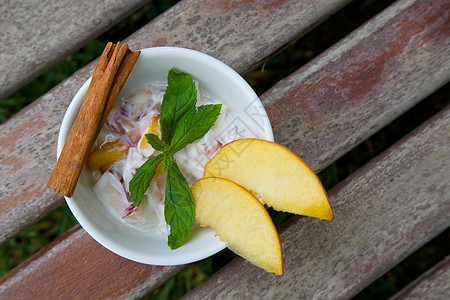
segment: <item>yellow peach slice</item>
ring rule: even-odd
[[[206,164],[203,177],[219,177],[228,179],[244,187],[256,195],[261,197],[261,201],[276,210],[328,220],[333,219],[334,215],[326,193],[320,181],[314,172],[307,166],[305,162],[290,150],[276,143],[258,139],[239,139],[224,145]]]
[[[155,115],[154,117],[153,115],[151,122],[149,126],[149,130],[148,130],[147,134],[151,134],[160,135],[160,131],[159,122],[160,115]],[[147,142],[145,135],[141,138],[139,147],[142,149],[147,149],[152,146]]]
[[[108,169],[108,166],[124,157],[128,152],[128,148],[117,141],[119,140],[114,140],[116,141],[108,142],[93,150],[89,155],[87,159],[88,168],[91,170],[97,170],[101,169],[103,172]]]
[[[157,178],[163,175],[162,168],[163,163],[161,162],[157,167],[153,178]]]
[[[202,226],[208,226],[214,229],[216,233],[229,249],[246,259],[253,264],[267,271],[279,275],[283,275],[281,243],[276,229],[273,222],[264,206],[251,194],[247,190],[233,182],[225,179],[209,177],[201,179],[195,182],[191,188],[195,205],[195,221]]]

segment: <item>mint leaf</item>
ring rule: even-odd
[[[174,154],[189,144],[203,137],[215,123],[221,111],[221,104],[215,105],[205,105],[196,107],[197,99],[197,91],[193,79],[189,74],[170,69],[168,76],[168,85],[161,106],[160,124],[162,136],[161,140],[156,134],[145,134],[147,141],[154,149],[162,153],[151,158],[141,166],[134,177],[130,182],[130,192],[135,205],[139,204],[155,173],[158,165],[162,162],[162,172],[167,175],[164,213],[166,222],[170,227],[170,234],[168,238],[168,245],[172,250],[182,246],[192,229],[195,219],[195,206],[188,183],[179,169],[174,159]]]
[[[203,105],[197,108],[197,110],[192,110],[183,115],[174,131],[170,146],[170,150],[174,153],[182,149],[189,144],[203,137],[211,128],[219,117],[222,105],[218,104],[212,105]]]
[[[164,159],[164,155],[160,154],[149,159],[139,168],[129,184],[129,188],[133,203],[136,206],[142,201],[144,194],[148,188],[152,179],[155,175],[156,169],[159,164]]]
[[[170,234],[168,237],[168,245],[172,250],[182,246],[192,229],[195,219],[195,206],[192,195],[187,182],[185,178],[174,161],[164,160],[164,166],[168,169],[167,178],[165,198],[165,210],[164,210],[166,222],[170,227]],[[170,164],[169,166],[165,165],[168,163]]]
[[[161,152],[165,152],[169,151],[169,146],[156,135],[151,133],[149,134],[145,134],[147,141],[154,149],[159,151]]]
[[[168,84],[161,107],[161,111],[160,122],[161,126],[162,140],[168,144],[170,144],[174,131],[180,118],[187,112],[195,107],[197,99],[197,92],[194,81],[193,81],[191,76],[187,73],[179,72],[174,69],[171,69],[168,74]]]
[[[166,153],[165,157],[164,157],[162,169],[163,174],[167,174],[168,171],[174,161],[174,155],[170,153]]]

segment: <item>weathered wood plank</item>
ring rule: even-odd
[[[71,53],[89,41],[107,30],[148,1],[144,0],[134,0],[126,1],[114,0],[110,1],[70,0],[64,0],[54,1],[50,0],[18,1],[12,1],[0,0],[0,100],[8,96],[41,74]]]
[[[28,269],[27,264],[24,265],[19,267],[19,268],[6,278],[2,279],[4,280],[2,284],[9,286],[9,282],[14,282],[22,280],[32,280],[31,278],[27,278],[19,279],[20,275],[21,276],[29,277],[27,276],[33,276],[33,272],[24,271],[21,269]],[[71,269],[78,270],[79,273],[84,273],[85,266],[81,266],[77,261],[68,261],[63,264],[62,265],[62,261],[57,261],[61,268],[63,266],[66,268]],[[419,97],[414,94],[405,93],[403,89],[397,90],[397,95],[393,94],[393,98],[401,102],[406,101],[410,98],[414,98]],[[112,272],[115,274],[127,274],[131,272],[135,266],[132,262],[127,263],[121,263],[120,268]],[[70,235],[66,236],[66,243],[70,243],[74,245],[81,242],[78,241],[88,239],[86,233],[80,234],[78,235]],[[437,43],[430,47],[434,51],[438,61],[442,61],[442,44]],[[103,264],[107,264],[111,260],[111,256],[103,255],[95,256],[100,258],[95,262],[99,268]],[[135,287],[135,291],[142,289],[148,292],[154,288],[162,282],[156,281],[144,287],[136,285]],[[336,137],[332,139],[333,143],[337,142],[340,143],[346,143],[346,138],[340,131],[335,131]],[[70,278],[65,277],[61,278],[62,282],[53,281],[55,290],[59,286],[64,286],[67,288],[68,281],[70,281]],[[276,103],[276,98],[271,98],[268,96],[276,97],[276,93],[267,92],[264,98],[267,103]],[[94,243],[85,248],[89,248],[88,252],[94,253],[99,250],[99,246]],[[310,140],[305,138],[302,142],[302,145],[306,145],[306,147],[310,147],[307,145],[313,144],[317,141],[314,138]],[[41,267],[46,269],[45,265],[52,266],[52,260],[41,260]],[[327,123],[334,122],[335,115],[331,115],[330,118],[322,118],[321,121]],[[412,59],[418,59],[414,55],[414,51],[404,51],[409,55],[408,57]],[[281,114],[289,112],[287,111],[279,110],[275,110],[271,113],[277,117],[277,113]],[[319,169],[324,167],[325,161],[316,164],[315,168]],[[347,43],[354,44],[354,37],[346,40],[343,44]],[[310,159],[314,162],[314,155],[319,158],[320,153],[314,153],[316,154],[311,154]],[[66,248],[68,249],[64,249],[65,255],[71,256],[70,248]],[[361,126],[364,128],[362,130],[370,131],[373,128]],[[400,18],[402,11],[395,10],[395,13],[400,14],[396,17]],[[434,34],[438,37],[441,31],[436,30]],[[375,33],[372,37],[379,42],[379,39],[376,39],[377,35]],[[387,78],[393,79],[391,78],[399,74],[395,74],[395,73]],[[374,114],[371,118],[377,119],[378,115]],[[284,131],[276,131],[275,135],[282,133]],[[429,85],[425,85],[425,88],[433,89]],[[372,97],[376,97],[377,93],[371,93]],[[380,105],[386,107],[386,103],[381,102]],[[402,71],[402,75],[406,76],[409,74]],[[294,89],[298,83],[294,83],[296,84],[290,87]],[[53,251],[50,246],[46,251]],[[430,76],[427,72],[426,74],[422,74],[422,76]],[[329,84],[334,84],[331,80],[326,83]],[[379,93],[384,93],[387,91],[379,90]],[[430,232],[434,233],[435,232],[431,228],[428,233]],[[442,69],[437,68],[438,72],[442,72]],[[315,126],[318,124],[314,122],[311,126]],[[405,89],[409,90],[410,86],[406,86]],[[420,241],[422,237],[418,236],[418,241]],[[391,18],[385,18],[387,21],[391,20]],[[363,248],[366,246],[363,245],[358,248]],[[168,278],[164,275],[160,275],[164,278]],[[105,260],[100,259],[101,257],[105,257]],[[44,257],[46,255],[42,254],[40,257]],[[375,112],[380,112],[381,109],[379,109]],[[416,70],[411,70],[411,72],[416,72]],[[386,120],[383,120],[379,122],[386,122]],[[171,272],[164,273],[164,271],[160,271],[165,274],[169,273]],[[384,32],[379,30],[375,32]],[[307,69],[311,68],[310,64]],[[281,100],[284,99],[282,94]],[[301,220],[305,220],[308,222],[306,219],[298,219]],[[73,247],[71,248],[78,249],[77,247]],[[406,56],[402,58],[406,60]],[[317,65],[317,69],[321,66]],[[311,110],[312,114],[315,110]],[[373,180],[370,180],[371,185]],[[36,289],[37,288],[41,285],[37,285]],[[418,91],[413,90],[414,93]],[[307,107],[306,109],[313,109]],[[391,30],[395,30],[395,26],[394,28]],[[340,105],[337,102],[336,105]],[[396,112],[400,114],[402,112]],[[309,122],[307,119],[305,122]],[[374,184],[373,187],[377,187]],[[329,224],[335,224],[334,222]],[[405,252],[405,249],[401,250]],[[27,263],[31,265],[31,262]],[[327,52],[325,55],[330,53]],[[391,25],[391,23],[387,23]],[[420,68],[418,71],[420,72]],[[344,207],[342,203],[342,207]],[[44,280],[43,278],[40,279]]]
[[[144,297],[148,290],[152,290],[158,287],[184,268],[185,266],[162,267],[145,265],[128,260],[118,256],[104,248],[89,236],[78,224],[70,231],[56,241],[49,247],[45,248],[26,262],[19,268],[15,269],[0,279],[0,298],[5,299],[129,299],[139,299]]]
[[[423,299],[436,300],[440,299],[445,300],[450,299],[450,256],[449,256],[435,266],[394,296],[391,300]]]
[[[352,175],[329,192],[330,200],[335,212],[335,219],[331,221],[322,221],[304,217],[293,217],[280,230],[280,237],[282,242],[285,272],[283,276],[276,276],[265,272],[240,258],[236,259],[186,296],[185,299],[292,299],[348,299],[389,269],[450,225],[450,181],[442,178],[448,178],[450,171],[450,154],[448,150],[450,138],[450,107],[435,118]]]
[[[269,55],[307,31],[350,0],[329,1],[325,0],[291,1],[266,1],[267,5],[254,5],[253,1],[226,2],[214,1],[196,1],[190,0],[181,2],[131,36],[127,41],[132,49],[166,45],[187,47],[206,52],[228,64],[233,68],[241,72],[251,69]],[[64,112],[79,87],[90,75],[93,69],[92,63],[69,78],[8,121],[0,126],[0,170],[2,177],[0,184],[0,244],[45,215],[63,202],[63,198],[46,189],[45,186],[55,162],[56,144],[57,135]]]
[[[268,113],[275,135],[276,141],[291,148],[316,170],[320,170],[335,160],[413,106],[433,91],[450,80],[450,3],[446,1],[402,1],[397,2],[386,9],[375,18],[325,52],[319,57],[273,87],[261,97]]]
[[[280,230],[285,262],[285,276],[277,277],[265,273],[241,259],[237,259],[188,296],[200,299],[221,299],[227,297],[261,297],[265,295],[270,299],[295,295],[299,298],[319,298],[336,299],[349,297],[436,234],[450,225],[449,181],[442,180],[450,171],[448,144],[450,133],[450,108],[433,120],[328,193],[336,214],[334,221],[321,221],[308,218],[294,217]],[[49,297],[58,298],[107,296],[128,299],[139,298],[155,289],[184,267],[157,267],[138,264],[119,257],[104,249],[77,226],[76,228],[11,272],[0,280],[0,297],[35,298]],[[102,270],[103,278],[98,276],[98,269]]]
[[[349,0],[305,0],[301,1],[285,0],[270,0],[262,2],[252,0],[232,1],[208,0],[185,0],[178,4],[175,9],[170,10],[155,22],[143,27],[130,37],[129,41],[131,46],[138,48],[144,48],[152,46],[163,46],[167,45],[178,46],[198,50],[217,58],[230,66],[239,73],[245,73],[255,68],[276,52],[288,45],[311,30],[328,17],[349,2]]]

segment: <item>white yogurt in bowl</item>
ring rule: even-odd
[[[157,120],[169,70],[173,68],[190,74],[197,84],[198,96],[198,105],[213,103],[223,103],[221,115],[212,129],[202,138],[176,153],[175,158],[180,169],[190,185],[202,176],[204,166],[209,158],[224,144],[239,138],[256,137],[273,141],[273,135],[267,115],[256,94],[240,75],[218,60],[199,52],[182,48],[166,47],[142,49],[141,54],[93,148],[109,143],[126,148],[126,154],[112,164],[101,170],[91,170],[85,166],[72,198],[66,198],[68,205],[82,227],[96,240],[105,247],[118,255],[138,262],[155,265],[177,265],[197,261],[216,253],[225,247],[212,229],[195,226],[185,244],[178,249],[172,250],[167,246],[167,231],[164,219],[164,176],[153,179],[144,201],[137,207],[127,202],[128,184],[136,170],[147,158],[154,154],[151,147],[146,146],[144,134],[148,132],[153,120]],[[57,153],[60,153],[86,93],[90,79],[79,90],[70,104],[63,120],[58,140]]]

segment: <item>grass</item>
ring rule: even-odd
[[[255,90],[259,94],[312,59],[394,1],[386,1],[361,0],[355,1],[337,13],[311,32],[276,55],[245,77]],[[122,40],[129,35],[178,1],[159,1],[155,0],[119,24],[66,59],[12,96],[0,102],[0,123],[5,121],[15,113],[82,67],[100,55],[107,41]],[[329,189],[380,153],[448,104],[449,84],[439,90],[402,116],[368,139],[324,170],[319,175],[326,188]],[[75,220],[65,204],[0,247],[0,277],[6,273],[76,224]],[[387,273],[357,295],[354,299],[384,299],[392,295],[430,267],[449,254],[450,232],[447,230],[392,270]],[[228,250],[224,250],[216,255],[190,266],[178,274],[163,286],[147,297],[147,299],[177,299],[195,287],[236,256]],[[274,214],[276,224],[280,224],[289,218],[289,214]]]
[[[63,205],[35,224],[31,226],[22,232],[16,237],[8,241],[0,246],[0,277],[4,275],[21,263],[30,256],[38,251],[55,239],[74,226],[77,222],[70,211],[67,205]]]

